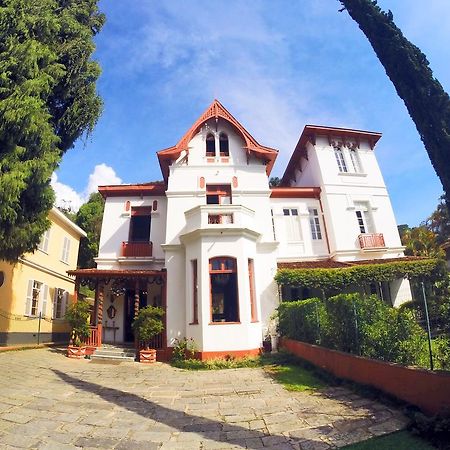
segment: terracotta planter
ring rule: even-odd
[[[139,353],[139,362],[144,363],[152,363],[156,362],[156,350],[154,349],[150,349],[148,350],[140,350]]]
[[[77,359],[83,358],[86,354],[86,347],[84,346],[77,346],[69,345],[67,349],[67,357],[72,358],[79,358]]]

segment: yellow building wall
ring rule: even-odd
[[[70,328],[67,322],[63,319],[53,319],[53,302],[56,288],[63,289],[69,293],[69,304],[73,303],[74,293],[74,280],[68,277],[66,271],[76,269],[80,235],[51,211],[49,217],[52,222],[47,251],[37,250],[33,253],[24,255],[14,266],[0,260],[0,270],[5,272],[5,282],[0,288],[0,345],[35,344],[38,340],[38,331],[40,326],[39,342],[60,342],[67,339]],[[29,280],[35,280],[49,287],[45,315],[39,322],[39,317],[29,317],[25,316]],[[68,237],[70,244],[68,263],[62,261],[64,237]]]

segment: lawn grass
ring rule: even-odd
[[[435,450],[435,447],[434,447],[425,441],[413,435],[404,429],[403,431],[396,432],[388,435],[377,437],[355,444],[343,447],[342,450]]]
[[[293,364],[288,364],[286,365],[276,365],[266,366],[266,371],[269,373],[281,384],[289,391],[308,391],[320,389],[326,387],[326,383],[319,378],[311,371],[301,366]]]

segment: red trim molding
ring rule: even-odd
[[[165,196],[165,192],[166,188],[163,182],[157,182],[153,183],[149,183],[129,185],[111,185],[99,186],[98,190],[103,197],[104,198],[110,197],[143,196]]]
[[[313,198],[318,199],[320,198],[321,188],[319,187],[272,187],[270,197],[273,198]]]
[[[257,349],[241,350],[217,351],[200,351],[195,353],[195,358],[204,361],[204,360],[224,358],[231,357],[237,358],[241,358],[260,355],[262,352],[262,348],[255,348]]]

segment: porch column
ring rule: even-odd
[[[75,280],[74,291],[73,301],[75,304],[78,300],[79,289],[80,285],[80,281],[78,277],[77,276]]]
[[[97,347],[100,347],[102,345],[103,337],[102,327],[103,311],[104,289],[104,284],[102,281],[98,282],[96,293],[97,305],[98,310],[97,313]]]
[[[136,279],[135,284],[134,304],[134,317],[136,317],[138,315],[140,306],[140,299],[139,290],[140,286],[139,279]]]

